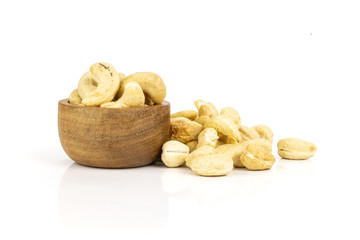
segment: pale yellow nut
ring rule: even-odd
[[[259,125],[253,126],[252,129],[253,129],[259,134],[260,138],[261,138],[271,141],[272,144],[273,140],[273,133],[269,127],[265,125],[261,124]]]
[[[241,140],[241,136],[239,131],[236,127],[233,122],[224,117],[220,115],[211,119],[205,123],[204,127],[207,128],[213,128],[220,134],[226,135],[228,139],[228,143],[237,143]]]
[[[198,115],[197,112],[198,111],[192,110],[183,110],[185,111],[180,111],[170,115],[171,118],[180,117],[184,117],[189,119],[192,120],[196,119]]]
[[[220,146],[215,149],[215,152],[219,154],[225,154],[229,155],[232,159],[235,167],[243,168],[245,166],[241,163],[240,158],[240,157],[245,151],[245,147],[244,145],[234,144],[225,144]]]
[[[199,110],[199,107],[200,109],[201,105],[206,104],[206,102],[202,100],[199,99],[199,100],[194,101],[195,107],[196,105],[197,110]]]
[[[198,114],[200,116],[209,116],[210,118],[215,117],[219,115],[219,113],[215,106],[211,103],[210,102],[203,104],[199,107]]]
[[[185,158],[186,166],[190,167],[192,163],[192,160],[195,158],[202,156],[213,154],[215,153],[215,148],[208,146],[205,146],[198,148],[192,152]]]
[[[235,126],[238,128],[240,128],[241,124],[241,119],[239,114],[234,108],[230,107],[224,107],[226,108],[222,108],[220,112],[220,115],[225,116],[229,119],[234,122]]]
[[[144,93],[148,95],[153,103],[156,104],[161,104],[165,98],[166,94],[166,88],[164,83],[161,77],[158,75],[154,73],[148,72],[139,72],[130,75],[123,79],[124,82],[130,81],[134,81],[138,83],[141,87]],[[118,97],[122,95],[124,90],[123,85],[119,88]]]
[[[254,139],[242,142],[240,145],[245,149],[249,143],[251,143],[255,144],[259,146],[265,147],[267,149],[271,152],[272,150],[272,142],[268,141],[270,140],[263,139],[259,138],[261,139]]]
[[[198,143],[198,141],[194,140],[195,141],[191,141],[185,144],[189,147],[190,150],[190,153],[194,151],[195,150]]]
[[[129,81],[125,82],[124,81],[120,84],[122,85],[126,85],[124,87],[124,91],[122,95],[118,100],[114,102],[110,102],[102,104],[101,107],[110,108],[120,108],[137,107],[144,106],[145,102],[145,97],[143,92],[140,86],[137,82],[133,82]]]
[[[170,118],[170,123],[172,135],[172,139],[177,140],[183,143],[185,143],[196,140],[198,136],[203,129],[203,126],[200,124],[183,117],[178,117],[174,118]]]
[[[222,146],[222,145],[226,144],[226,143],[219,140],[217,140],[216,147]]]
[[[198,144],[196,148],[199,148],[203,146],[207,146],[216,147],[217,141],[219,137],[218,136],[217,131],[213,128],[205,128],[198,136]]]
[[[113,100],[116,94],[119,89],[120,82],[120,78],[119,74],[111,64],[103,62],[92,64],[89,72],[84,74],[80,80],[78,86],[78,92],[82,100],[82,104],[89,106],[99,106],[102,104]]]
[[[210,155],[207,155],[198,157],[193,159],[190,167],[194,173],[195,173],[201,176],[220,176],[227,175],[233,168],[233,161],[229,155],[223,154],[214,154]]]
[[[241,162],[247,169],[252,170],[266,170],[271,168],[275,162],[275,158],[268,149],[255,143],[249,143],[246,148],[244,153],[240,156],[240,160]]]
[[[78,90],[76,89],[72,91],[69,97],[69,103],[76,105],[82,105],[81,102],[82,100],[78,93]]]
[[[317,149],[317,147],[312,143],[303,140],[298,138],[286,138],[280,140],[277,145],[278,149],[278,153],[282,158],[289,159],[305,160],[311,157],[316,153]]]
[[[177,141],[172,140],[163,144],[162,149],[161,159],[163,162],[167,167],[178,167],[184,164],[185,163],[185,159],[189,154],[189,147],[182,143]]]
[[[239,129],[239,130],[241,134],[242,139],[245,141],[252,140],[252,139],[256,139],[260,138],[260,136],[256,130],[252,128],[246,127],[248,126],[241,125]]]
[[[207,121],[211,119],[212,118],[206,115],[201,116],[197,117],[194,121],[200,123],[198,124],[204,125]]]
[[[145,105],[147,106],[151,106],[156,105],[154,103],[149,96],[149,94],[148,96],[145,92],[144,94],[145,98]]]

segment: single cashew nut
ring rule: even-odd
[[[194,121],[200,123],[198,124],[204,125],[207,121],[211,119],[212,118],[206,115],[201,116],[197,117]]]
[[[261,139],[254,139],[242,142],[240,145],[245,149],[247,146],[247,145],[251,143],[256,145],[261,146],[267,149],[271,152],[272,150],[272,142],[268,141],[270,140],[263,139],[259,138]]]
[[[197,110],[199,110],[200,106],[204,104],[206,104],[206,102],[202,100],[196,100],[195,102],[194,100],[195,107],[196,105]]]
[[[184,164],[185,163],[185,159],[189,154],[189,147],[182,143],[177,141],[172,140],[163,144],[162,149],[161,159],[167,167],[178,167]]]
[[[224,117],[220,115],[211,119],[205,123],[204,127],[207,128],[213,128],[220,134],[226,135],[228,139],[228,143],[237,143],[241,140],[241,136],[239,131],[236,127],[233,122]]]
[[[103,103],[111,101],[115,96],[119,88],[120,82],[120,75],[111,64],[102,62],[100,63],[95,63],[90,67],[90,71],[84,74],[80,80],[78,86],[78,92],[82,100],[82,104],[89,106],[98,106]]]
[[[265,125],[260,124],[260,125],[253,126],[252,128],[259,134],[260,138],[266,139],[270,141],[272,144],[273,140],[273,133],[269,127]]]
[[[209,116],[210,118],[215,117],[219,115],[219,113],[215,106],[211,103],[210,102],[200,105],[198,112],[199,116]]]
[[[260,138],[260,136],[256,130],[243,125],[241,125],[239,129],[239,130],[241,134],[242,140],[248,141],[249,140],[256,139]]]
[[[273,165],[275,161],[275,158],[268,149],[255,143],[249,143],[246,148],[245,152],[240,156],[240,160],[241,162],[247,169],[252,170],[263,170],[270,169]]]
[[[130,81],[134,81],[138,83],[141,87],[145,94],[147,94],[155,104],[161,104],[165,98],[166,94],[166,88],[164,83],[160,76],[154,73],[148,72],[139,72],[130,75],[123,79],[124,82]],[[122,95],[124,90],[123,85],[122,85],[119,90],[118,97]]]
[[[185,158],[186,166],[190,167],[192,163],[192,160],[195,158],[202,156],[213,154],[215,153],[215,148],[213,147],[208,146],[204,146],[199,148],[198,148],[192,152]]]
[[[232,159],[234,164],[234,167],[244,168],[245,166],[241,163],[240,158],[241,155],[245,152],[245,148],[243,145],[235,144],[225,144],[216,148],[215,152],[219,154],[225,154],[229,155]]]
[[[179,117],[183,117],[187,118],[191,120],[193,120],[198,117],[197,111],[193,110],[185,110],[183,111],[177,112],[171,115],[170,117],[172,118]]]
[[[190,153],[194,151],[195,150],[198,143],[198,141],[194,140],[195,141],[191,141],[185,144],[189,147],[190,150]]]
[[[76,105],[82,105],[81,102],[82,100],[78,93],[78,90],[76,89],[72,91],[69,97],[69,103]]]
[[[121,85],[125,85],[123,94],[117,101],[113,102],[108,102],[101,105],[101,107],[112,108],[120,108],[135,107],[144,106],[145,102],[145,97],[143,92],[140,86],[137,82],[129,81],[125,82],[122,82]]]
[[[201,131],[202,131],[203,127],[202,125],[196,122],[195,122],[183,117],[178,117],[174,118],[170,118],[170,123],[172,134],[172,139],[180,141],[180,142],[185,143],[196,140]]]
[[[229,120],[233,121],[236,127],[239,128],[240,128],[241,124],[241,119],[239,114],[234,108],[230,107],[226,107],[222,109],[221,110],[220,115],[227,117]]]
[[[229,155],[223,154],[213,154],[211,155],[207,155],[198,157],[193,159],[190,168],[197,174],[201,176],[220,176],[227,175],[233,168],[233,161]]]
[[[198,136],[198,144],[196,148],[199,148],[203,146],[207,146],[216,147],[217,141],[219,138],[217,132],[214,128],[205,128]]]
[[[280,140],[277,145],[278,149],[278,153],[282,158],[289,159],[294,159],[303,160],[307,159],[311,157],[316,153],[317,149],[317,147],[312,143],[303,140],[298,138],[286,138]]]

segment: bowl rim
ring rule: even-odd
[[[71,104],[68,99],[68,98],[65,99],[59,100],[58,103],[62,105],[78,108],[82,108],[103,109],[107,109],[112,111],[112,110],[116,111],[115,110],[119,111],[129,109],[140,109],[153,108],[157,108],[167,106],[171,104],[169,102],[164,100],[161,104],[157,104],[152,106],[132,107],[122,108],[106,108],[102,107],[86,106]]]

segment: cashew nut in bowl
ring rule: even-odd
[[[144,93],[148,95],[155,104],[161,104],[165,98],[166,94],[166,88],[164,83],[160,76],[154,73],[148,72],[139,72],[130,75],[123,79],[124,82],[130,81],[134,81],[138,83],[141,87]],[[117,96],[120,97],[123,93],[124,89],[123,85],[121,85]]]
[[[111,64],[103,62],[99,63],[96,63],[91,66],[89,72],[85,73],[82,77],[79,82],[78,89],[79,94],[82,99],[82,104],[89,106],[98,106],[109,101],[113,100],[115,96],[118,91],[120,84],[120,75]]]
[[[78,90],[76,89],[72,91],[69,97],[69,103],[76,105],[82,105],[81,102],[82,100],[78,93]]]
[[[113,102],[108,102],[101,105],[101,107],[112,108],[120,108],[135,107],[144,106],[145,102],[145,97],[143,92],[140,86],[137,82],[132,81],[128,81],[126,82],[122,82],[121,85],[125,85],[123,94],[117,101]]]

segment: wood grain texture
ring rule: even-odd
[[[170,139],[170,103],[165,101],[160,105],[156,105],[149,107],[142,107],[118,109],[79,106],[70,104],[67,98],[58,102],[58,128],[60,141],[63,148],[66,153],[71,159],[80,164],[89,166],[105,168],[123,168],[143,166],[150,164],[156,160],[161,152],[161,148],[163,143]]]

